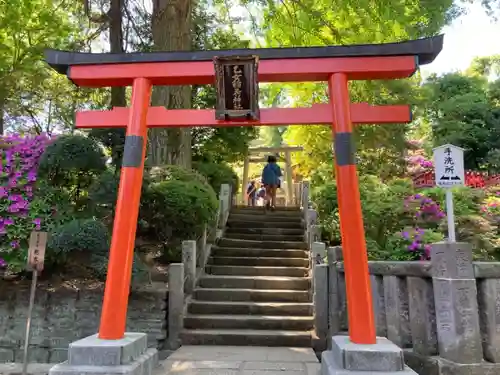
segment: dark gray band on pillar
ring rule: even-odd
[[[125,141],[123,158],[122,167],[141,167],[142,163],[142,154],[143,150],[144,140],[142,136],[133,135],[129,135],[125,137]]]
[[[338,133],[335,133],[334,145],[336,161],[338,166],[354,165],[356,164],[355,151],[353,139],[351,132],[342,132]]]

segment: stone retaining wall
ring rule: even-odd
[[[386,337],[405,350],[405,359],[408,365],[421,375],[471,375],[500,374],[500,262],[473,262],[471,248],[468,244],[452,244],[440,243],[432,246],[432,262],[369,262],[377,335]],[[319,295],[315,298],[316,314],[329,322],[323,329],[318,323],[323,338],[327,339],[333,335],[346,333],[348,329],[347,301],[341,247],[327,248],[328,264],[320,264],[315,278],[328,277],[327,288],[320,286],[314,292]]]
[[[31,325],[30,355],[29,362],[48,363],[58,363],[66,360],[68,345],[74,341],[96,333],[98,328],[103,295],[102,285],[93,286],[89,285],[77,287],[67,285],[51,288],[43,285],[38,287]],[[23,358],[23,350],[29,295],[29,284],[0,281],[0,363],[11,362],[21,362]],[[166,311],[168,294],[167,287],[162,283],[155,285],[132,289],[129,299],[127,331],[143,332],[148,334],[148,346],[163,349],[163,345],[166,338]]]

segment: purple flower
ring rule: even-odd
[[[7,262],[2,258],[0,258],[0,268],[5,268],[7,266]]]
[[[36,218],[33,220],[33,224],[35,225],[36,230],[40,230],[41,228],[41,220],[40,218]]]
[[[20,247],[19,241],[17,240],[15,240],[10,243],[10,244],[13,249],[16,249]]]

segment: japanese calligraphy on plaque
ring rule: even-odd
[[[27,266],[28,270],[43,271],[45,253],[47,241],[47,232],[41,232],[35,231],[31,233],[30,237],[28,253],[28,257]]]
[[[464,185],[465,181],[464,158],[463,149],[450,144],[448,144],[435,148],[433,151],[434,155],[435,177],[436,185],[445,188],[460,185]]]
[[[259,120],[260,116],[258,102],[258,56],[236,57],[217,57],[214,59],[215,73],[215,81],[217,93],[216,109],[215,114],[217,120]]]

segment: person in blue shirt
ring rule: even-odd
[[[282,174],[280,167],[276,164],[276,157],[272,155],[268,157],[267,162],[268,162],[264,168],[262,174],[262,182],[266,189],[266,208],[270,208],[274,211],[276,200],[276,191],[280,184],[280,178]]]

